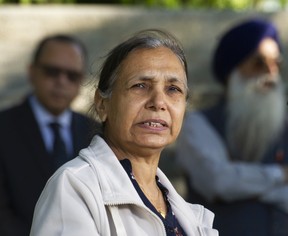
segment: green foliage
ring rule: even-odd
[[[237,9],[246,9],[250,7],[251,7],[251,2],[254,2],[250,0],[204,0],[206,1],[200,0],[191,0],[187,2],[189,2],[189,6],[193,7],[204,8],[212,8],[224,9],[226,8],[239,10]]]
[[[288,0],[279,0],[279,2],[282,8],[283,8],[287,5],[288,1]]]
[[[181,0],[147,0],[146,3],[146,5],[151,6],[156,6],[172,8],[176,8],[182,5],[182,4]]]
[[[177,7],[182,5],[182,1],[180,0],[120,0],[120,3],[134,5],[142,5],[151,6],[168,7]]]
[[[150,7],[154,7],[177,8],[182,7],[201,8],[205,8],[228,9],[240,10],[251,9],[258,9],[258,7],[264,2],[268,0],[118,0],[121,2],[118,2],[123,4],[138,5],[145,5]],[[287,5],[288,1],[288,0],[271,0],[275,1],[276,5],[277,3],[283,8]]]
[[[31,4],[69,4],[67,3],[71,4],[72,2],[72,4],[77,2],[77,0],[0,0],[0,5],[3,4],[9,4],[13,3],[14,4],[16,3],[24,5]]]
[[[0,4],[10,3],[31,4],[39,4],[72,3],[78,4],[87,3],[97,4],[98,3],[116,4],[137,5],[142,5],[150,7],[178,8],[182,7],[201,8],[205,8],[228,9],[240,10],[251,9],[257,9],[260,4],[264,2],[269,0],[0,0]],[[271,0],[269,1],[273,1],[283,8],[288,4],[288,0]]]

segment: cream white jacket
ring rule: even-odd
[[[63,166],[50,178],[39,199],[35,209],[33,223],[30,236],[95,236],[99,235],[104,236],[165,236],[166,232],[163,224],[156,214],[146,207],[140,198],[124,169],[112,151],[103,139],[96,135],[88,148],[81,150],[79,156]],[[168,197],[174,212],[180,224],[189,236],[217,236],[218,232],[212,228],[212,223],[214,214],[200,205],[193,205],[186,202],[178,194],[162,171],[158,169],[157,174],[161,182],[169,191]]]

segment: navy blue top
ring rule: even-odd
[[[169,192],[168,189],[163,186],[159,180],[158,176],[155,176],[157,184],[163,195],[166,203],[167,209],[167,213],[165,218],[161,215],[145,195],[138,184],[134,176],[132,171],[132,167],[131,162],[127,159],[125,159],[120,161],[121,164],[127,173],[129,177],[140,197],[146,206],[158,216],[162,221],[164,225],[166,231],[166,235],[169,236],[186,236],[186,234],[180,225],[175,215],[169,202],[168,197]]]

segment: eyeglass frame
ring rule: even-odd
[[[47,77],[52,78],[60,78],[58,77],[62,74],[64,74],[71,83],[77,83],[81,81],[84,76],[84,72],[82,71],[78,71],[61,67],[56,65],[41,63],[35,63],[37,64],[33,64],[38,68],[41,69],[41,70]]]

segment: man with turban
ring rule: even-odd
[[[224,236],[288,236],[288,127],[286,117],[286,105],[283,82],[280,77],[279,66],[281,59],[281,47],[277,30],[273,24],[263,19],[253,18],[240,23],[225,32],[218,43],[212,59],[212,70],[216,79],[224,86],[225,90],[224,96],[212,107],[188,113],[176,146],[176,156],[186,172],[189,185],[189,200],[203,204],[215,213],[215,222],[214,227],[219,230],[219,235]]]

